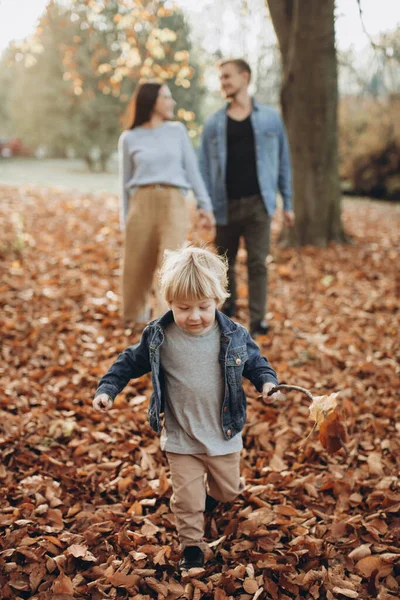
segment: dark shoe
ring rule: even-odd
[[[204,564],[204,554],[202,550],[197,546],[188,546],[184,548],[183,555],[181,559],[178,564],[179,570],[188,570],[192,568],[202,568]]]
[[[264,320],[263,320],[258,323],[259,324],[252,325],[251,330],[250,332],[252,337],[255,338],[261,335],[265,335],[269,332],[270,326],[268,322]]]
[[[218,501],[211,496],[207,494],[206,498],[205,509],[206,512],[213,512],[218,505],[219,505],[219,501]]]

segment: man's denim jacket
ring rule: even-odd
[[[260,192],[268,214],[272,217],[275,211],[277,189],[281,193],[284,210],[292,210],[292,192],[290,159],[288,143],[283,122],[277,110],[261,104],[254,100],[253,107],[250,117],[254,133],[256,164]],[[227,106],[217,112],[206,120],[203,131],[199,156],[200,169],[208,192],[211,198],[217,224],[225,226],[228,222],[228,200],[226,190],[227,134]]]
[[[259,349],[245,328],[227,317],[222,313],[216,310],[216,317],[220,329],[221,341],[219,360],[225,381],[225,392],[221,410],[221,425],[225,439],[230,439],[244,428],[246,417],[246,400],[242,385],[242,376],[248,378],[260,393],[265,382],[278,383],[275,372],[266,358],[261,356]],[[161,430],[160,415],[164,410],[165,391],[164,376],[160,361],[160,348],[164,340],[164,328],[173,321],[172,311],[168,311],[164,316],[149,323],[143,332],[140,343],[129,347],[121,354],[100,382],[96,395],[104,393],[114,399],[132,378],[137,378],[151,371],[153,390],[148,411],[150,425],[157,433]]]

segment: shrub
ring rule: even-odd
[[[383,99],[352,97],[342,98],[339,108],[339,149],[340,173],[344,189],[353,193],[394,200],[400,200],[400,94],[394,94]]]

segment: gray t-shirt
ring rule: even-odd
[[[200,172],[194,150],[191,143],[185,126],[179,122],[167,122],[156,128],[139,127],[122,132],[119,141],[119,162],[121,182],[121,227],[124,228],[129,207],[129,201],[130,197],[137,187],[152,184],[166,184],[177,187],[183,190],[193,189],[199,207],[212,212],[212,205]]]
[[[161,436],[161,448],[166,451],[182,454],[194,454],[205,453],[210,456],[224,455],[240,451],[243,445],[240,433],[229,440],[224,439],[221,423],[221,415],[224,392],[224,375],[218,359],[220,348],[220,332],[217,322],[212,330],[203,335],[196,335],[186,332],[173,323],[165,329],[165,340],[161,347],[161,365],[164,371],[166,396],[164,413],[165,421]]]

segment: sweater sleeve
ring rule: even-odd
[[[183,155],[184,167],[187,178],[192,188],[196,198],[198,207],[208,211],[212,212],[212,204],[208,193],[200,172],[195,152],[189,138],[186,128],[182,123],[181,125],[183,144]]]
[[[126,183],[133,177],[133,166],[128,147],[127,135],[128,131],[124,131],[119,138],[118,149],[119,166],[120,188],[120,228],[124,232],[129,206],[129,194]]]

